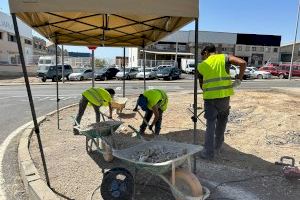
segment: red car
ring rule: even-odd
[[[269,72],[274,76],[276,76],[280,78],[280,79],[287,78],[289,77],[289,73],[290,65],[288,64],[281,64],[277,66],[272,65],[264,66],[258,69],[261,71],[265,71]],[[300,65],[293,65],[292,72],[292,76],[296,76],[300,77]]]

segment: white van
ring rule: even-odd
[[[43,68],[43,67],[56,65],[56,61],[55,56],[41,56],[39,59],[38,64],[38,68]]]

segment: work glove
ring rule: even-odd
[[[149,126],[149,130],[153,131],[153,124],[152,124],[150,125]]]
[[[240,79],[236,79],[233,83],[232,85],[235,89],[235,87],[239,87],[241,84],[241,80]]]

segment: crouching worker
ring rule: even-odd
[[[96,116],[96,122],[100,122],[100,107],[103,106],[109,106],[109,117],[111,120],[112,116],[112,111],[111,102],[115,92],[113,89],[109,88],[95,88],[91,87],[83,92],[82,95],[79,105],[79,109],[78,113],[76,117],[76,121],[79,125],[80,123],[83,115],[88,104],[92,106],[94,108]],[[74,134],[79,134],[78,130],[74,128],[73,130]],[[76,126],[76,123],[73,125]]]
[[[153,132],[153,126],[155,126],[154,134],[159,135],[161,129],[162,117],[163,112],[167,109],[168,99],[168,97],[165,91],[158,89],[150,89],[152,90],[147,90],[142,94],[140,94],[139,98],[138,98],[136,106],[134,110],[134,111],[138,111],[138,107],[139,105],[144,112],[145,110],[145,114],[143,122],[141,126],[140,127],[140,134],[143,135],[146,129],[147,125],[149,125],[149,129]],[[150,125],[149,121],[154,113],[154,119]]]

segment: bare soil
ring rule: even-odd
[[[291,156],[300,162],[300,99],[289,95],[266,91],[239,91],[231,98],[231,111],[222,152],[212,161],[197,160],[197,176],[206,183],[208,179],[219,183],[228,179],[239,178],[250,175],[279,173],[280,169],[274,166],[274,162],[279,160],[280,156]],[[57,130],[57,122],[56,115],[48,117],[46,121],[41,124],[41,135],[52,189],[63,199],[101,199],[98,187],[101,183],[102,177],[102,169],[109,169],[115,166],[125,166],[122,162],[115,159],[112,163],[108,163],[103,160],[101,154],[95,153],[87,154],[85,147],[85,136],[74,136],[72,130],[73,121],[71,117],[76,115],[78,107],[73,107],[60,112],[60,120],[61,129]],[[160,138],[193,144],[193,123],[191,119],[192,113],[187,110],[193,102],[193,93],[171,93],[170,96],[169,107],[164,114],[161,134]],[[299,182],[293,183],[287,182],[283,177],[269,179],[267,183],[260,179],[255,182],[239,184],[238,187],[247,188],[260,199],[297,199],[300,190]],[[142,121],[141,117],[131,110],[134,108],[136,98],[130,98],[126,105],[126,109],[120,115],[114,114],[114,118],[120,119],[125,123],[118,129],[124,140],[119,141],[122,149],[135,144],[136,140],[131,138],[133,132],[127,125],[131,125],[138,129]],[[139,185],[137,199],[154,200],[169,200],[174,199],[164,183],[157,178],[148,182],[148,186]],[[36,137],[32,136],[30,148],[31,155],[42,177],[44,175],[39,152]],[[93,108],[88,108],[82,120],[82,126],[87,126],[95,122],[95,118]],[[199,122],[196,138],[198,144],[203,144],[205,126]],[[141,183],[148,179],[147,173],[139,173],[137,182]],[[199,94],[199,108],[203,107],[203,101]],[[153,137],[148,129],[148,139]],[[241,196],[234,199],[248,199]],[[202,114],[201,119],[205,122]]]

